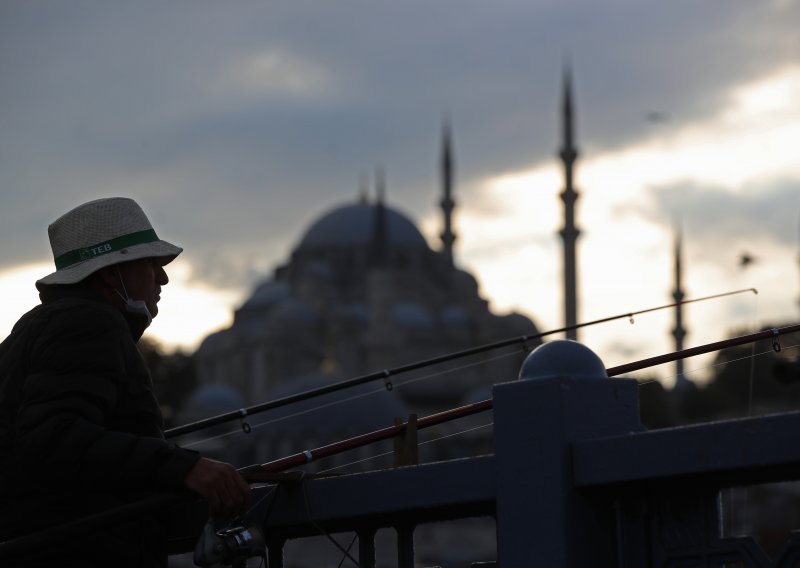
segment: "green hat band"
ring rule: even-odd
[[[61,255],[55,259],[55,265],[58,270],[63,269],[83,261],[88,260],[135,245],[160,241],[155,232],[152,228],[147,230],[141,231],[125,235],[90,246],[70,251]]]

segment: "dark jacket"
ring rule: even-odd
[[[152,389],[152,380],[136,345],[142,330],[135,316],[126,314],[93,292],[71,286],[49,291],[41,304],[23,316],[0,347],[0,541],[113,507],[156,491],[184,489],[183,481],[200,455],[170,444],[164,441],[162,415]],[[152,516],[54,546],[60,562],[70,558],[85,566],[102,565],[147,567],[165,565],[163,534],[157,516]]]

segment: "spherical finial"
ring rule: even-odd
[[[542,344],[531,352],[524,361],[519,374],[521,380],[548,378],[576,378],[585,379],[608,378],[605,367],[601,359],[590,349],[581,343],[570,340],[556,340]]]

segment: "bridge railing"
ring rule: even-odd
[[[358,545],[348,552],[361,568],[376,566],[375,533],[386,528],[394,529],[397,541],[397,567],[414,567],[414,528],[435,521],[491,516],[495,518],[497,565],[505,568],[615,566],[631,567],[666,566],[796,566],[800,560],[800,539],[790,537],[778,555],[771,559],[750,537],[723,535],[719,493],[729,487],[800,479],[800,412],[647,431],[640,423],[637,381],[560,372],[497,385],[493,389],[494,455],[325,478],[310,478],[259,489],[255,498],[265,497],[251,515],[262,525],[267,535],[271,568],[283,567],[286,542],[321,534],[356,533]],[[189,538],[173,542],[175,552],[188,549],[194,544]]]

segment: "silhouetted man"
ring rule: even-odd
[[[212,515],[231,515],[242,511],[249,501],[249,486],[231,465],[203,458],[198,453],[166,443],[163,436],[163,423],[149,373],[135,343],[158,312],[161,288],[169,282],[164,267],[182,252],[181,248],[159,239],[138,203],[126,198],[106,198],[83,204],[57,219],[48,229],[56,271],[36,282],[42,303],[23,316],[0,347],[0,542],[130,502],[152,492],[191,489],[207,500]],[[13,566],[112,566],[149,567],[166,566],[165,537],[158,511],[138,519],[50,546],[12,562]]]

